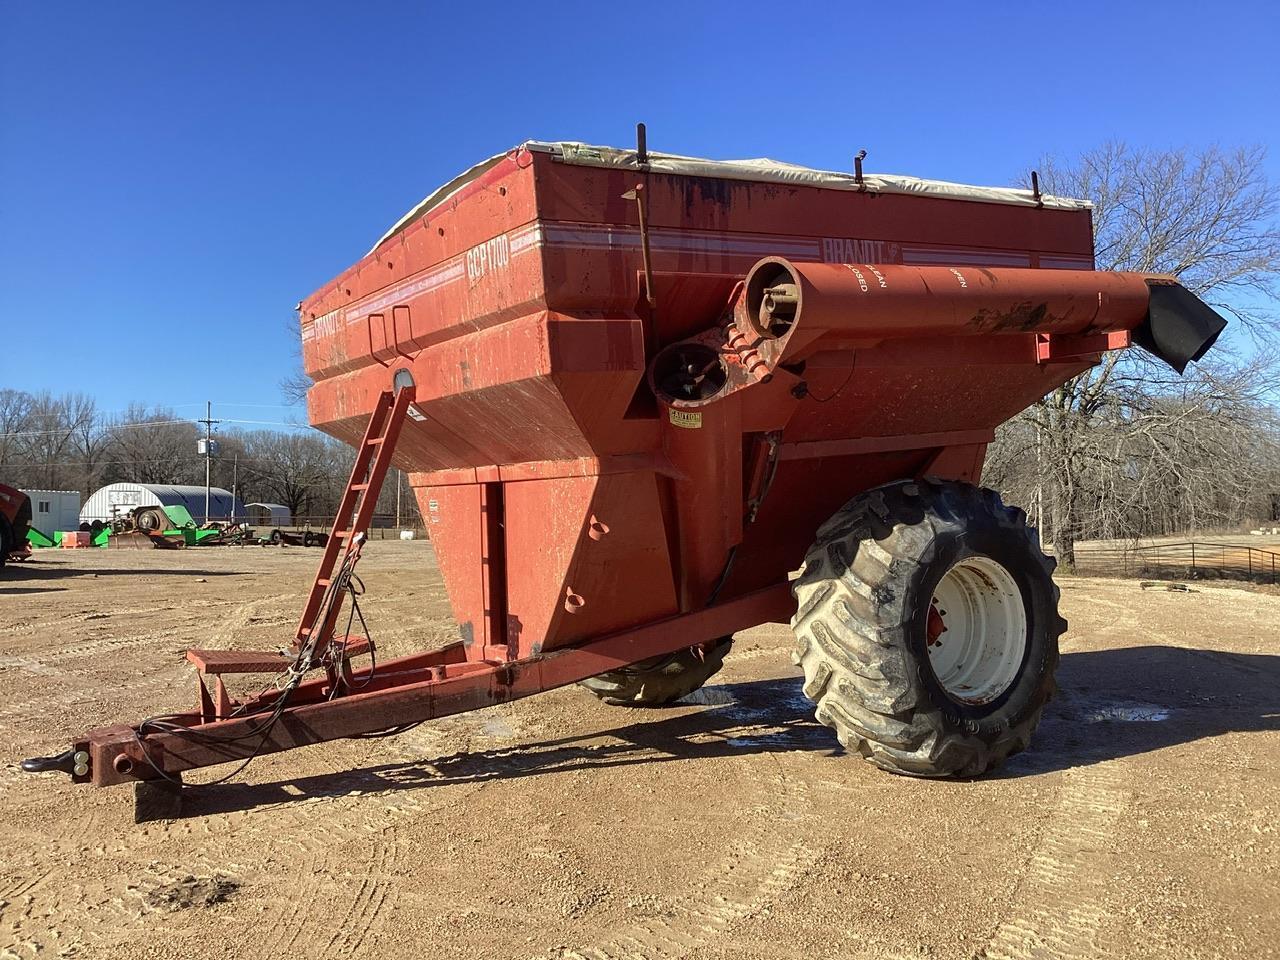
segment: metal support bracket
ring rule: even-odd
[[[1132,333],[1126,330],[1093,334],[1060,335],[1050,334],[1036,334],[1036,359],[1039,364],[1067,361],[1096,356],[1108,351],[1128,348],[1132,342]]]

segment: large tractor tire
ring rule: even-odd
[[[158,534],[172,526],[167,514],[159,507],[149,507],[135,510],[134,521],[137,529],[148,534]]]
[[[606,703],[627,706],[657,706],[669,703],[697,690],[722,667],[724,658],[732,644],[732,636],[726,636],[704,645],[649,659],[581,681],[581,685]]]
[[[817,703],[816,719],[835,730],[840,743],[882,769],[914,777],[979,776],[1026,747],[1055,686],[1059,636],[1067,626],[1058,613],[1058,591],[1052,579],[1054,561],[1043,554],[1022,510],[1004,505],[996,493],[960,482],[928,481],[889,484],[856,497],[820,528],[793,589],[799,606],[792,622],[796,638],[795,662],[804,669],[804,694]]]

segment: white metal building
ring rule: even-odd
[[[81,496],[79,491],[49,490],[22,490],[30,498],[32,507],[32,526],[47,535],[57,532],[75,531],[79,528]]]
[[[272,526],[279,527],[292,525],[291,511],[288,506],[279,504],[254,502],[245,505],[248,513],[250,526]]]
[[[147,484],[117,482],[102,487],[89,497],[80,513],[80,522],[107,521],[124,516],[138,506],[184,506],[198,524],[205,520],[205,487],[189,485]],[[242,520],[246,515],[245,506],[227,490],[213,486],[210,491],[209,520],[225,520],[234,517]]]

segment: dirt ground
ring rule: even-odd
[[[61,774],[22,775],[19,758],[58,751],[87,728],[190,706],[193,690],[185,647],[274,648],[287,642],[318,555],[302,548],[210,548],[199,551],[50,551],[0,577],[0,957],[141,958],[735,958],[1096,958],[1271,957],[1280,953],[1280,597],[1208,585],[1177,593],[1121,580],[1063,579],[1062,696],[1051,705],[1031,750],[980,782],[932,782],[893,777],[845,754],[813,720],[788,657],[789,631],[775,625],[740,634],[723,673],[686,705],[649,711],[603,706],[577,687],[424,726],[390,740],[331,743],[258,760],[235,782],[191,791],[183,820],[135,827],[129,789],[75,787]],[[391,655],[447,641],[454,633],[428,543],[376,542],[365,553],[366,608],[381,650]]]

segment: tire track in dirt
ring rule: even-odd
[[[1098,934],[1114,903],[1107,881],[1114,871],[1106,865],[1114,849],[1116,827],[1134,796],[1117,764],[1098,764],[1064,773],[1064,785],[1047,830],[1029,860],[1027,873],[1005,918],[980,956],[992,960],[1055,960],[1069,958],[1089,960],[1105,955],[1096,942]]]
[[[287,875],[284,879],[303,877],[283,895],[274,896],[260,927],[265,931],[259,941],[258,955],[269,957],[353,954],[382,924],[388,895],[395,889],[406,854],[397,830],[405,819],[456,806],[485,786],[480,783],[461,795],[452,794],[449,803],[428,804],[404,795],[418,792],[416,788],[360,794],[357,802],[335,812],[331,798],[313,798],[272,813],[280,836],[299,841],[282,845],[279,849],[287,855]],[[319,902],[341,904],[324,924],[319,924],[310,908]],[[396,792],[397,804],[381,804],[375,812],[369,806]],[[350,895],[343,887],[355,887]],[[352,847],[361,848],[353,856]],[[361,872],[353,875],[352,866]]]
[[[134,851],[117,849],[108,852],[116,868],[108,881],[77,873],[75,864],[69,872],[65,862],[59,862],[56,890],[49,885],[53,872],[46,870],[31,884],[7,898],[0,908],[0,960],[23,960],[53,956],[72,956],[91,949],[95,956],[108,956],[122,936],[146,929],[152,934],[166,926],[144,900],[147,893],[193,872],[212,875],[218,867],[201,858],[185,859],[181,866],[167,867]]]
[[[783,755],[768,749],[733,759],[740,770],[738,778],[769,798],[766,802],[744,811],[740,823],[760,823],[762,828],[752,836],[732,846],[725,856],[704,872],[708,889],[716,890],[703,901],[681,909],[675,917],[640,920],[604,941],[537,957],[541,960],[677,960],[725,935],[734,924],[758,914],[797,884],[822,852],[795,838],[805,835],[804,822],[816,820],[805,780],[789,775]],[[744,747],[772,739],[779,745],[796,734],[753,708],[728,707],[725,714],[740,721],[738,726],[720,733]],[[796,701],[783,701],[782,708],[796,706]],[[714,703],[714,689],[703,692]],[[772,787],[763,787],[762,781],[771,781]]]
[[[58,677],[62,685],[56,693],[46,693],[7,704],[0,718],[0,729],[18,731],[27,734],[37,727],[40,720],[59,708],[72,708],[82,703],[102,700],[100,679],[91,675],[82,675],[62,671]],[[158,713],[167,708],[162,705],[172,701],[165,695],[185,679],[192,684],[188,702],[193,705],[195,700],[194,679],[181,676],[187,672],[184,665],[170,662],[167,667],[144,679],[138,679],[118,691],[118,695],[132,697],[143,695],[143,702],[154,705],[149,713]],[[0,772],[0,792],[11,784],[12,780]],[[185,702],[180,708],[192,709]],[[142,720],[140,716],[128,719]],[[33,742],[29,736],[25,742]]]
[[[61,647],[56,651],[42,652],[36,657],[0,657],[0,666],[11,666],[21,669],[36,670],[41,667],[46,670],[55,669],[52,665],[83,661],[132,647],[153,642],[172,642],[173,633],[151,631],[142,633],[106,636]]]
[[[793,886],[819,855],[803,842],[793,841],[791,833],[770,829],[748,843],[740,845],[707,872],[708,877],[733,879],[705,901],[683,910],[674,918],[654,918],[636,922],[622,932],[601,943],[543,956],[539,960],[630,960],[639,956],[651,960],[676,960],[707,944],[709,940],[721,936],[735,923],[757,914]]]
[[[271,934],[262,938],[261,956],[312,955],[336,944],[349,953],[381,919],[383,905],[402,855],[388,816],[369,824],[369,797],[351,789],[349,776],[344,787],[336,783],[333,795],[283,804],[266,811],[235,811],[145,827],[121,841],[84,853],[89,827],[46,851],[47,864],[29,878],[0,885],[0,907],[0,960],[56,955],[69,949],[104,950],[154,923],[155,915],[141,900],[147,892],[189,874],[200,876],[227,875],[247,886],[263,885],[266,910],[254,921]],[[108,881],[80,882],[73,863],[80,859],[109,859],[116,867]],[[264,875],[260,866],[244,867],[266,844],[286,856],[282,876]],[[370,865],[351,897],[340,889],[349,876],[343,870]],[[371,839],[373,845],[350,857],[336,855],[335,848]],[[316,924],[315,904],[336,903],[330,923]],[[180,863],[166,863],[165,849],[186,850]],[[356,794],[359,802],[335,810],[343,792]],[[341,780],[342,763],[329,761],[325,765]],[[399,809],[416,810],[417,804],[407,804]],[[58,877],[56,889],[48,880]]]
[[[275,622],[276,618],[262,615],[263,608],[270,606],[280,609],[287,605],[290,611],[296,608],[297,602],[294,593],[277,593],[235,605],[234,613],[222,620],[218,624],[201,643],[202,647],[214,648],[226,645],[235,638],[236,634],[247,629],[253,621]],[[286,646],[292,642],[292,636],[281,636],[280,644]]]
[[[414,780],[387,788],[370,790],[367,776],[351,769],[351,759],[326,755],[325,761],[333,775],[328,791],[272,809],[273,842],[288,856],[286,883],[300,875],[303,879],[282,897],[275,897],[261,925],[266,932],[260,942],[260,956],[352,955],[384,923],[386,902],[395,889],[407,855],[399,831],[415,818],[467,807],[469,799],[490,785],[489,781],[454,787],[447,799],[434,799],[430,783],[448,784],[450,779],[425,757],[424,743],[436,746],[480,730],[481,720],[455,717],[376,743],[375,751],[384,758],[414,765]],[[325,924],[318,924],[307,905],[337,901],[343,904]],[[350,872],[353,864],[362,872],[357,875]],[[349,897],[342,888],[354,885]],[[357,802],[341,804],[349,796]]]

